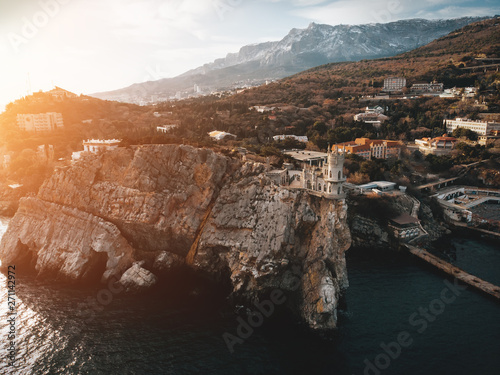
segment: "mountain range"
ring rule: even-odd
[[[230,53],[225,57],[214,61],[175,77],[135,84],[122,89],[91,95],[101,99],[129,102],[149,102],[153,96],[157,99],[167,99],[174,95],[181,97],[191,94],[206,93],[234,88],[261,84],[268,80],[280,79],[317,66],[332,62],[353,61],[393,56],[417,48],[464,26],[486,18],[472,17],[464,17],[459,19],[443,20],[428,20],[420,19],[402,20],[385,24],[341,25],[334,26],[312,23],[305,29],[293,29],[280,41],[260,43],[244,46],[236,53]]]

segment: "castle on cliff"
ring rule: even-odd
[[[314,195],[332,199],[345,199],[345,194],[343,186],[346,178],[343,172],[343,167],[345,159],[345,150],[340,149],[335,145],[333,150],[329,147],[325,159],[319,162],[319,165],[310,165],[304,164],[302,170],[294,170],[292,164],[285,163],[283,169],[270,171],[267,174],[276,184],[290,188],[303,189]]]

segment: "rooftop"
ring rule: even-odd
[[[399,225],[405,225],[409,224],[418,223],[419,221],[418,219],[406,213],[404,213],[390,220]]]
[[[323,152],[312,151],[302,150],[286,150],[288,151],[284,151],[284,154],[288,155],[295,159],[296,160],[304,162],[305,161],[313,160],[317,160],[327,158],[328,154]]]
[[[106,145],[113,144],[117,144],[121,142],[121,140],[115,139],[105,140],[95,139],[91,139],[83,142],[85,144],[101,144]]]
[[[222,131],[213,131],[208,133],[208,135],[212,138],[216,140],[221,140],[228,136],[236,138],[236,135]]]
[[[393,187],[397,184],[396,183],[387,181],[375,181],[362,185],[360,185],[359,188],[367,189],[380,188],[388,188]]]

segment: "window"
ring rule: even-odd
[[[340,181],[341,177],[341,171],[339,171],[338,174],[338,178]]]

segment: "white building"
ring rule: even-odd
[[[384,114],[385,112],[384,108],[381,106],[372,106],[374,107],[367,106],[365,110],[365,113],[373,113]]]
[[[335,199],[341,199],[345,198],[345,193],[343,187],[346,178],[343,172],[343,168],[345,157],[344,152],[342,152],[336,147],[335,151],[331,151],[329,146],[326,163],[321,166],[321,173],[317,172],[315,167],[305,167],[302,171],[300,179],[302,188],[308,190],[325,197]]]
[[[45,144],[37,147],[37,158],[41,161],[46,163],[54,161],[54,146],[52,145],[45,145]]]
[[[59,87],[55,86],[56,87],[52,90],[48,91],[47,94],[51,95],[54,99],[61,100],[68,98],[75,98],[79,96],[75,94]]]
[[[345,159],[345,152],[340,152],[338,148],[335,148],[335,151],[331,151],[329,146],[328,155],[328,160],[327,164],[323,168],[323,173],[325,184],[323,190],[327,195],[332,196],[341,197],[345,196],[343,189],[343,185],[346,180],[346,178],[343,172],[343,168]]]
[[[119,145],[121,141],[116,139],[106,140],[90,139],[92,140],[88,140],[84,141],[83,140],[84,152],[88,152],[96,154],[106,151],[116,149]]]
[[[306,136],[287,135],[275,135],[277,136],[273,136],[274,141],[281,141],[287,139],[287,138],[294,139],[300,142],[307,143],[308,141],[308,137]]]
[[[79,151],[77,152],[72,152],[72,161],[74,162],[81,159],[81,158],[83,151]]]
[[[261,106],[252,106],[254,107],[250,107],[250,109],[255,109],[257,112],[262,113],[271,111],[275,110],[275,107]]]
[[[396,183],[387,181],[376,181],[361,185],[357,186],[363,193],[366,192],[372,192],[374,191],[385,192],[394,190],[396,186]]]
[[[403,88],[406,87],[406,79],[401,77],[389,77],[384,80],[384,86],[383,91],[390,92],[395,92],[402,91]]]
[[[500,131],[500,123],[483,121],[477,120],[471,120],[463,118],[457,118],[454,120],[443,120],[446,127],[446,131],[449,133],[458,128],[462,128],[470,130],[484,136],[489,135],[494,131]]]
[[[46,132],[55,130],[64,126],[62,114],[61,113],[47,112],[49,113],[31,114],[17,114],[17,123],[20,130],[31,132]]]
[[[211,138],[217,141],[219,141],[224,139],[227,137],[237,138],[236,137],[236,135],[233,135],[233,134],[221,131],[213,131],[209,133],[208,133]]]
[[[374,125],[376,127],[380,127],[382,123],[383,123],[389,119],[389,117],[377,112],[364,112],[366,113],[361,113],[357,114],[354,116],[354,120]]]
[[[458,141],[455,137],[448,137],[445,135],[441,137],[416,139],[415,144],[419,146],[419,150],[423,155],[431,154],[440,156],[441,155],[447,155],[451,153]]]
[[[9,154],[4,154],[3,157],[2,163],[2,167],[5,169],[9,167],[11,162],[11,155]]]
[[[453,98],[457,97],[468,98],[472,98],[476,95],[477,91],[478,90],[474,87],[470,87],[460,88],[455,87],[453,88],[444,90],[443,94],[440,95],[440,97],[445,98]]]
[[[394,236],[398,239],[402,241],[408,241],[419,236],[421,232],[420,229],[420,221],[416,218],[406,213],[404,213],[392,219],[391,218],[388,226]]]
[[[284,150],[283,153],[291,157],[295,160],[299,162],[303,166],[319,166],[325,164],[327,161],[328,154],[323,152],[314,151],[306,150],[292,149],[294,150]]]
[[[291,164],[283,163],[283,170],[274,170],[268,172],[268,176],[277,184],[297,189],[304,189],[313,195],[333,199],[345,199],[344,185],[346,178],[343,172],[343,167],[346,154],[337,148],[331,151],[330,146],[328,153],[313,152],[315,155],[309,155],[310,151],[297,152],[299,151],[290,151],[285,153],[302,162],[303,171],[297,170],[293,170]],[[307,165],[307,160],[311,163]],[[313,160],[316,164],[312,164]]]
[[[442,92],[444,91],[444,87],[443,83],[432,82],[430,83],[420,82],[412,85],[411,90],[411,91],[415,92],[426,93],[431,93]]]
[[[157,128],[157,132],[160,132],[167,133],[178,127],[178,125],[174,125],[176,124],[172,125],[168,125],[158,126]]]

